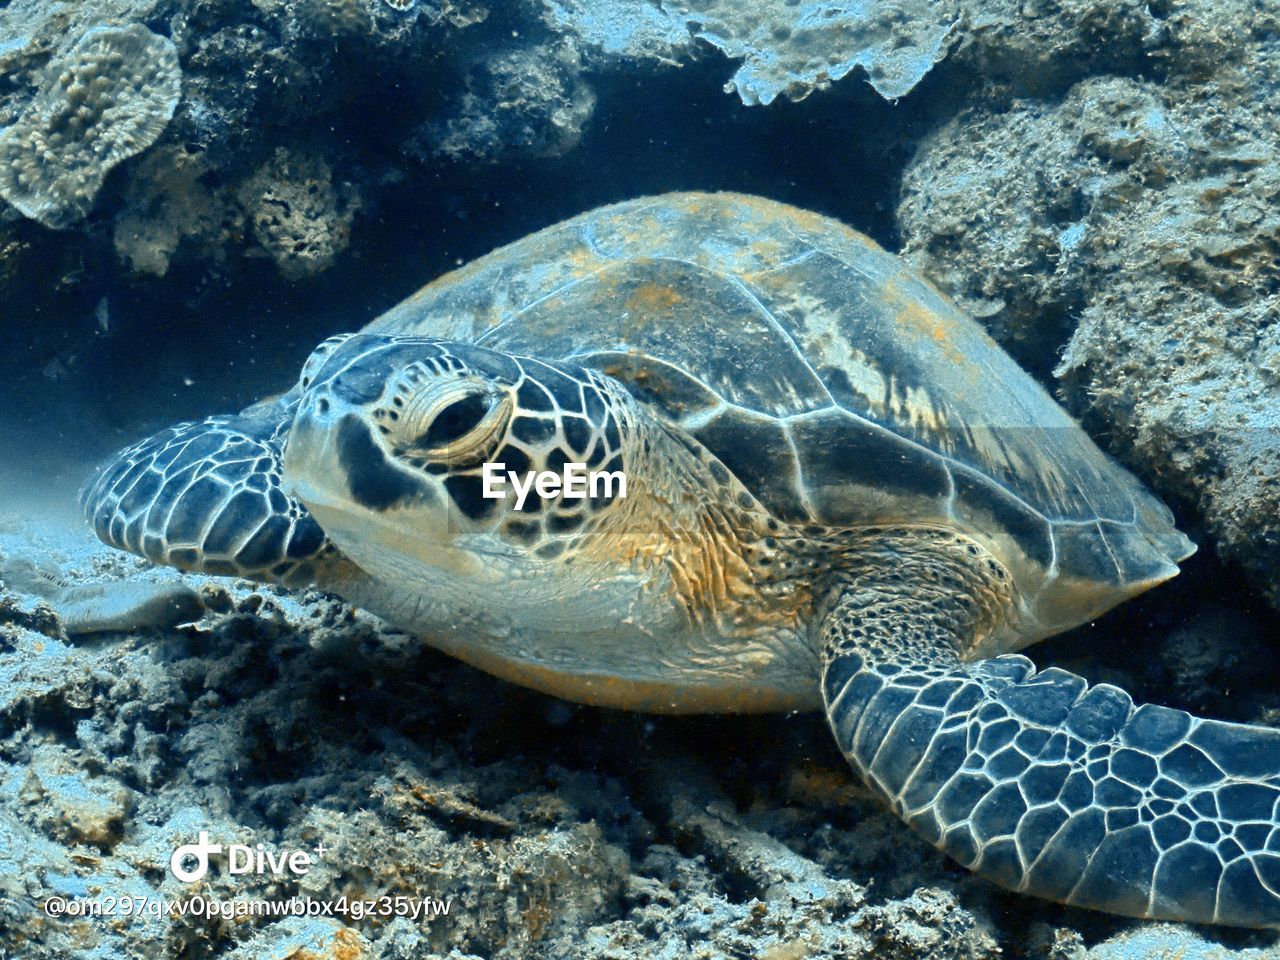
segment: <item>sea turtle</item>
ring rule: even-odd
[[[83,505],[103,541],[185,570],[326,588],[492,674],[575,701],[658,712],[776,711],[824,707],[839,747],[865,783],[909,824],[965,866],[1015,891],[1127,915],[1253,926],[1280,926],[1280,732],[1135,703],[1121,689],[1034,665],[1014,650],[1074,626],[1171,577],[1194,548],[1162,504],[1111,459],[975,324],[905,264],[841,223],[768,200],[733,194],[676,193],[607,206],[536,233],[440,278],[357,333],[333,337],[316,348],[289,391],[236,414],[176,425],[121,452],[88,482]]]

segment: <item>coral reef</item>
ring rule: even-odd
[[[1130,931],[1087,951],[1076,951],[1074,955],[1083,960],[1134,960],[1139,957],[1148,960],[1163,960],[1167,958],[1181,960],[1270,960],[1277,955],[1274,948],[1248,948],[1238,949],[1207,941],[1195,933],[1173,925],[1159,924]]]
[[[453,160],[475,159],[495,162],[513,154],[540,157],[559,157],[577,146],[597,100],[593,91],[580,77],[582,68],[577,47],[563,40],[524,48],[481,53],[467,71],[463,89],[448,119],[430,122],[425,131],[425,143],[416,151]]]
[[[245,212],[231,194],[208,184],[210,170],[201,154],[178,145],[159,146],[138,161],[136,173],[130,180],[124,196],[124,205],[113,221],[112,234],[116,254],[136,274],[164,277],[182,244],[186,244],[190,257],[206,264],[223,262],[231,237],[242,235],[245,228]]]
[[[491,9],[477,0],[439,4],[338,0],[258,0],[251,6],[178,0],[100,0],[68,10],[26,0],[0,7],[0,50],[9,78],[0,88],[0,124],[12,120],[0,141],[7,162],[0,174],[0,197],[44,225],[92,233],[95,216],[114,219],[114,247],[125,269],[138,277],[163,277],[177,264],[214,276],[236,275],[244,260],[266,253],[288,281],[326,270],[345,246],[359,216],[374,214],[389,186],[404,180],[406,161],[419,168],[457,162],[515,163],[566,156],[580,143],[596,109],[595,75],[609,82],[696,62],[710,48],[741,64],[727,85],[748,105],[805,97],[862,66],[873,87],[886,97],[902,97],[945,54],[957,13],[945,3],[790,6],[781,0],[749,15],[730,2],[667,7],[574,0],[528,0]],[[98,77],[94,104],[74,106],[47,75],[96,69],[93,50],[113,45],[125,61],[108,86]],[[148,153],[125,169],[93,216],[88,216],[111,168],[154,143]],[[325,124],[336,134],[321,148],[287,166],[279,151],[295,153]],[[319,193],[290,197],[278,174],[288,169],[317,184]],[[398,91],[392,100],[362,97],[369,88]],[[371,126],[353,128],[352,116],[367,111]],[[65,159],[45,164],[45,152]]]
[[[87,214],[108,172],[120,162],[143,151],[159,138],[178,104],[182,78],[173,42],[135,23],[123,28],[95,27],[84,34],[66,55],[49,64],[46,80],[23,117],[0,133],[0,195],[25,215],[53,228],[68,226]]]
[[[289,917],[260,935],[249,940],[228,955],[227,960],[261,960],[265,958],[285,960],[361,960],[373,956],[369,942],[357,931],[337,921],[326,918],[305,918]]]
[[[545,0],[545,15],[549,26],[556,32],[572,36],[586,49],[607,58],[638,60],[651,59],[674,65],[689,55],[692,41],[689,24],[676,7],[648,2],[636,3],[631,0]]]
[[[721,50],[727,57],[744,61],[726,86],[726,92],[737,92],[743,103],[767,105],[782,94],[797,99],[824,88],[861,66],[878,94],[891,99],[907,95],[945,53],[947,44],[958,14],[953,3],[928,0],[859,3],[835,2],[810,3],[800,7],[788,0],[771,0],[767,3],[745,5],[727,0],[695,2],[684,14],[696,28],[696,36]]]

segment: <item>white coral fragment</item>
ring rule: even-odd
[[[669,0],[542,0],[547,22],[578,37],[586,45],[609,57],[653,59],[677,65],[692,56],[695,40],[709,44],[740,64],[725,90],[737,93],[745,105],[767,105],[782,95],[797,101],[861,68],[874,89],[887,100],[906,96],[947,52],[960,16],[954,0]]]
[[[864,68],[869,83],[882,97],[892,100],[907,95],[946,53],[958,16],[951,0],[815,0],[766,0],[746,5],[724,0],[688,0],[686,15],[698,36],[742,64],[726,86],[726,92],[736,91],[745,105],[768,104],[782,94],[796,101],[844,77],[856,67]]]
[[[181,73],[175,44],[138,23],[122,27],[100,26],[88,30],[66,55],[50,63],[45,81],[27,111],[0,135],[0,195],[23,214],[51,228],[65,228],[87,215],[108,172],[118,163],[146,149],[158,139],[174,113],[181,94]]]

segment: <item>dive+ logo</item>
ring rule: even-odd
[[[305,875],[328,849],[318,843],[313,853],[301,849],[270,851],[261,843],[251,846],[244,844],[223,845],[209,842],[208,831],[200,831],[198,842],[179,845],[170,857],[170,872],[182,883],[193,883],[205,877],[209,869],[211,856],[225,853],[228,873],[232,875]]]

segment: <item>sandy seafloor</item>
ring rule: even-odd
[[[0,0],[0,957],[39,960],[494,957],[1211,958],[1280,956],[1277,934],[1128,921],[1009,895],[951,864],[860,792],[818,716],[658,718],[574,706],[487,678],[331,597],[165,571],[98,545],[75,513],[75,488],[99,458],[168,422],[236,409],[291,382],[311,347],[328,334],[357,328],[440,272],[531,231],[605,202],[671,189],[742,189],[834,215],[908,258],[977,317],[1115,455],[1169,502],[1201,548],[1178,579],[1093,624],[1029,650],[1040,666],[1058,664],[1146,699],[1230,720],[1280,722],[1280,576],[1280,207],[1280,13],[1273,4],[1213,0],[839,3],[395,2],[384,0]],[[73,136],[34,181],[7,177],[60,108],[58,79],[92,29],[148,30],[103,87],[130,110],[172,115],[104,170]],[[210,875],[190,886],[170,875],[169,854],[202,831],[214,842],[326,851],[304,878]],[[449,914],[426,920],[338,915],[267,920],[202,916],[192,902],[294,898],[447,901]],[[41,910],[50,897],[113,897],[187,903],[186,917],[53,918]],[[149,597],[159,605],[109,630],[67,634]]]

